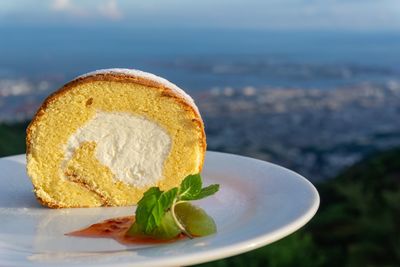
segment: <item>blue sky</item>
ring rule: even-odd
[[[181,0],[145,0],[140,1],[118,0],[100,0],[96,1],[82,0],[1,0],[0,5],[0,25],[6,26],[19,25],[52,25],[56,26],[77,25],[110,25],[136,27],[160,27],[219,28],[274,29],[347,30],[376,31],[383,30],[396,31],[400,30],[400,0],[265,0],[203,0],[199,1]]]

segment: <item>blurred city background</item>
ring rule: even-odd
[[[400,254],[400,144],[400,0],[326,0],[281,0],[259,1],[255,0],[187,1],[122,1],[110,0],[88,1],[57,0],[53,1],[12,0],[0,2],[0,156],[24,153],[25,128],[44,98],[74,77],[95,69],[115,67],[136,68],[163,76],[189,92],[196,100],[205,121],[209,149],[240,154],[270,161],[297,171],[315,183],[320,191],[322,200],[320,211],[310,224],[296,233],[274,244],[246,254],[207,264],[215,266],[400,266]]]

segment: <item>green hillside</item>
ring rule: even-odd
[[[21,123],[9,125],[7,124],[0,124],[0,157],[17,154],[25,153],[25,130],[28,124],[27,122],[25,123]]]
[[[400,266],[400,148],[372,156],[346,170],[337,177],[329,181],[317,185],[321,198],[321,206],[317,214],[306,227],[286,238],[273,244],[248,253],[223,260],[201,265],[199,266],[241,266],[245,267],[260,266],[308,266]]]
[[[327,260],[327,265],[334,266],[400,266],[400,148],[372,156],[348,169],[336,178],[325,184],[319,185],[319,190],[323,200],[320,212],[307,230],[313,236],[315,243],[324,248],[324,253]]]

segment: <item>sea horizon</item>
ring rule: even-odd
[[[97,69],[115,67],[134,68],[152,72],[169,79],[189,91],[206,90],[215,87],[223,86],[240,87],[246,86],[267,87],[290,87],[326,89],[363,82],[380,82],[398,78],[400,71],[400,33],[386,31],[380,32],[296,30],[201,29],[169,28],[148,29],[125,27],[114,28],[109,26],[65,27],[38,26],[34,27],[19,26],[10,27],[0,26],[0,35],[5,37],[0,44],[0,79],[24,79],[36,81],[45,80],[63,83],[83,73]]]

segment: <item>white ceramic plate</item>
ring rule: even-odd
[[[147,246],[124,246],[111,239],[64,237],[65,233],[82,228],[99,221],[112,217],[130,215],[134,213],[134,207],[65,209],[54,210],[41,207],[34,198],[31,184],[25,172],[25,155],[1,158],[0,160],[0,266],[159,266],[178,266],[196,264],[226,257],[252,250],[278,240],[300,228],[312,218],[319,206],[319,196],[313,185],[301,176],[289,170],[270,163],[235,155],[213,152],[207,152],[203,175],[204,184],[219,183],[222,187],[217,194],[204,200],[198,201],[198,205],[202,207],[215,219],[219,232],[212,236],[190,240],[184,240],[170,244]]]

